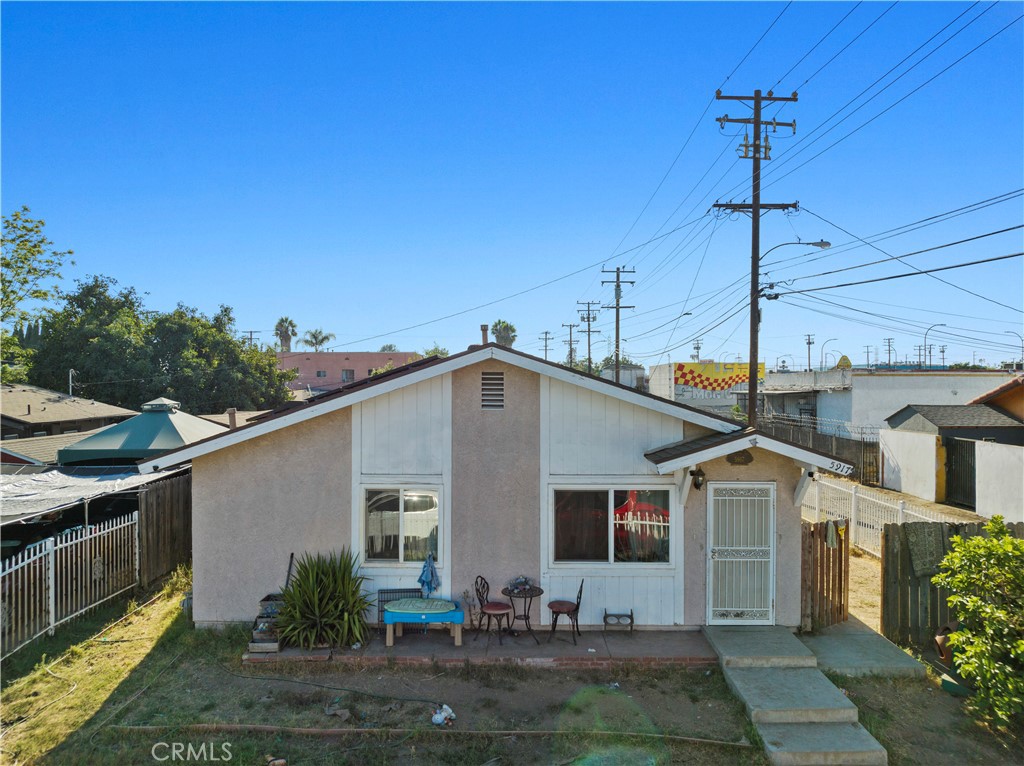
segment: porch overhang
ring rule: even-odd
[[[645,457],[654,464],[659,474],[663,475],[747,449],[758,448],[788,457],[801,465],[807,475],[820,468],[845,476],[852,473],[854,466],[834,456],[794,444],[754,429],[746,429],[740,432],[728,434],[715,434],[687,442],[677,442],[645,453]]]

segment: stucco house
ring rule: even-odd
[[[281,410],[242,427],[141,463],[143,473],[191,461],[193,474],[194,621],[203,627],[250,620],[259,597],[282,586],[290,554],[349,547],[359,553],[372,589],[415,587],[427,551],[435,553],[443,596],[460,600],[478,574],[489,579],[494,593],[518,575],[534,579],[546,592],[533,606],[534,624],[548,624],[547,599],[574,596],[582,578],[587,578],[579,620],[581,626],[601,625],[604,611],[633,610],[637,625],[692,628],[707,624],[800,624],[800,501],[814,471],[825,468],[847,474],[853,467],[722,418],[491,343],[444,359],[430,358]]]

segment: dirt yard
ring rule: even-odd
[[[877,632],[880,626],[881,581],[880,560],[851,546],[850,564],[849,611],[851,618],[855,618]]]

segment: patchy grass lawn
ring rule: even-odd
[[[289,766],[305,764],[624,763],[767,764],[757,748],[688,741],[684,737],[739,743],[750,730],[740,704],[731,696],[719,671],[633,667],[610,671],[577,672],[524,668],[512,665],[353,668],[331,663],[265,669],[242,667],[239,659],[248,639],[245,631],[193,631],[179,608],[181,583],[90,640],[79,641],[55,662],[25,670],[30,654],[5,670],[2,758],[8,764],[115,764],[155,762],[153,755],[168,757],[176,745],[196,760],[264,764],[266,755],[286,758]],[[429,722],[438,704],[448,703],[458,715],[454,726],[440,729]],[[312,733],[323,729],[347,730],[327,736]]]

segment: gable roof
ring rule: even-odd
[[[3,452],[21,456],[43,464],[56,464],[58,451],[96,433],[99,429],[48,436],[4,440],[0,446]]]
[[[983,404],[949,405],[922,405],[910,404],[885,419],[887,423],[898,420],[903,422],[915,412],[934,425],[941,428],[981,428],[1024,427],[1024,423],[996,408]]]
[[[1,384],[0,389],[0,410],[5,418],[18,422],[29,424],[35,424],[117,417],[126,418],[136,414],[135,411],[89,399],[70,396],[54,391],[26,384]]]
[[[742,426],[733,420],[646,393],[493,343],[488,343],[445,358],[431,357],[419,360],[379,375],[354,382],[334,391],[315,396],[303,402],[292,402],[235,430],[206,439],[140,464],[140,471],[150,471],[182,463],[192,459],[352,405],[459,369],[490,360],[495,360],[612,397],[720,432],[738,431]]]
[[[967,402],[966,405],[985,404],[1004,395],[1013,390],[1024,387],[1024,376],[1016,376],[993,389]]]
[[[667,474],[683,468],[738,452],[750,448],[761,448],[816,467],[820,467],[845,476],[852,472],[853,465],[827,454],[779,438],[753,428],[748,428],[738,432],[713,434],[693,440],[673,443],[647,452],[644,456],[656,466],[659,474]]]

